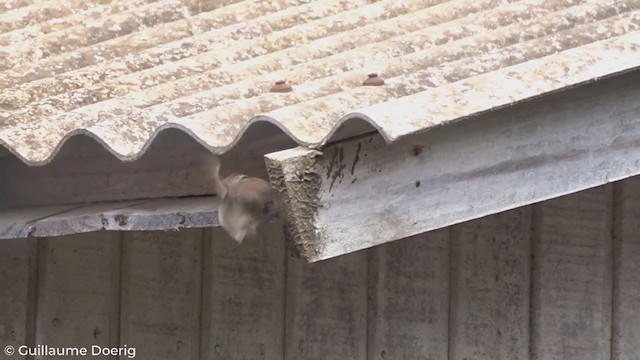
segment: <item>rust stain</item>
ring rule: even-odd
[[[357,149],[355,155],[354,161],[351,168],[351,175],[355,175],[354,174],[355,167],[359,160],[359,156],[362,146],[360,142],[357,145]]]
[[[368,75],[368,77],[363,83],[364,86],[380,86],[385,84],[385,83],[384,79],[380,77],[377,73],[372,73]]]
[[[332,157],[329,163],[326,168],[327,168],[326,178],[329,179],[330,179],[332,173],[335,165],[338,158],[338,148],[334,149]]]
[[[424,146],[420,145],[414,145],[412,149],[412,152],[413,156],[418,156],[423,152],[424,148]]]
[[[331,180],[329,191],[331,191],[336,181],[344,177],[344,171],[347,166],[344,161],[344,148],[336,149],[337,157],[336,166],[338,167],[334,169],[330,176]],[[332,157],[332,164],[334,159]]]
[[[270,92],[279,93],[283,93],[290,92],[293,90],[291,85],[287,83],[283,80],[280,80],[275,83],[275,85],[271,87]]]

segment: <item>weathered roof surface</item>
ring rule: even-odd
[[[326,141],[339,124],[354,117],[367,120],[382,133],[387,141],[464,117],[640,66],[640,0],[518,0],[326,0],[313,2],[306,0],[203,0],[199,1],[107,0],[1,0],[0,11],[0,143],[30,165],[47,163],[66,139],[78,133],[90,134],[122,160],[137,159],[158,132],[170,126],[185,130],[213,152],[226,152],[253,121],[272,121],[302,145],[317,146]],[[380,73],[387,82],[381,87],[363,87],[362,82],[370,72]],[[271,85],[282,78],[293,84],[293,93],[269,93]]]

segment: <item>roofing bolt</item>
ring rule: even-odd
[[[285,80],[280,80],[275,83],[275,84],[270,90],[270,92],[277,92],[279,93],[290,92],[292,91],[292,87],[289,83],[288,85]]]
[[[377,73],[372,73],[368,75],[368,77],[363,83],[364,86],[379,86],[384,85],[384,79],[380,78]]]

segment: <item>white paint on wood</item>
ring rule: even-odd
[[[277,225],[272,225],[262,231],[260,236],[247,239],[241,245],[231,238],[220,228],[206,230],[204,253],[202,333],[202,359],[219,359],[230,360],[249,359],[282,360],[284,341],[284,308],[286,249],[281,227]]]
[[[39,244],[39,256],[36,344],[62,348],[69,347],[78,348],[83,347],[90,350],[93,345],[104,347],[118,347],[119,319],[118,307],[120,295],[120,233],[110,232],[98,232],[91,234],[85,234],[46,239],[42,239]],[[36,356],[37,359],[52,359],[60,356]]]
[[[640,173],[640,114],[637,110],[640,105],[640,73],[632,73],[535,100],[453,125],[433,130],[388,144],[379,135],[349,140],[326,147],[321,155],[316,150],[294,149],[267,155],[267,165],[276,194],[276,199],[283,212],[289,235],[303,257],[312,261],[329,258],[387,242],[590,188]]]
[[[542,203],[534,207],[534,259],[532,279],[532,360],[560,359],[565,360],[610,359],[611,344],[612,248],[611,230],[612,208],[612,186],[604,186]]]
[[[451,300],[450,307],[449,360],[502,360],[527,359],[529,355],[530,269],[530,244],[531,212],[529,207],[510,211],[457,225],[451,228]]]
[[[614,282],[613,303],[612,360],[636,360],[640,358],[640,211],[640,177],[634,177],[617,184],[615,215],[616,213],[614,252]]]
[[[41,219],[61,213],[69,211],[81,205],[59,205],[57,206],[49,206],[29,208],[7,209],[0,211],[0,239],[11,239],[24,238],[30,236],[34,231],[33,224]]]
[[[110,230],[138,231],[161,230],[176,230],[182,228],[210,227],[219,225],[217,212],[219,204],[219,198],[212,196],[204,196],[202,197],[172,198],[162,198],[123,208],[117,208],[104,214],[107,223],[104,227]]]
[[[50,216],[46,217],[30,222],[30,236],[42,237],[51,236],[59,236],[90,232],[101,230],[106,230],[110,228],[109,223],[123,223],[124,221],[114,221],[113,218],[118,216],[122,210],[145,202],[145,200],[137,200],[139,201],[119,202],[111,202],[86,205],[76,205],[67,211],[62,211]]]
[[[0,352],[7,344],[17,348],[22,345],[34,345],[34,339],[36,296],[37,256],[37,239],[16,239],[14,240],[0,240]],[[11,359],[22,359],[27,358],[15,354]]]
[[[174,230],[182,228],[193,228],[218,226],[217,210],[219,201],[214,195],[203,197],[169,198],[145,200],[106,202],[86,205],[82,204],[11,209],[0,212],[0,239],[11,238],[58,236],[92,232],[100,230],[121,231],[137,231]]]
[[[178,232],[139,232],[123,234],[122,259],[121,326],[120,346],[126,345],[137,349],[136,357],[147,359],[199,359],[200,345],[201,269],[202,229],[191,229]]]
[[[303,359],[308,360],[342,359],[365,360],[367,355],[367,286],[367,252],[360,252],[317,263],[308,264],[290,257],[288,262],[287,271],[286,318],[285,327],[285,360]]]
[[[370,258],[369,283],[370,288],[368,312],[368,359],[406,359],[439,360],[448,358],[449,300],[449,243],[448,228],[413,237],[404,241],[387,244],[372,249],[369,253]]]

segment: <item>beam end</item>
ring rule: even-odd
[[[324,154],[319,151],[298,147],[265,155],[266,165],[277,206],[279,208],[284,225],[287,242],[294,256],[310,262],[317,260],[322,251],[319,247],[319,231],[316,223],[319,205],[319,195],[321,187],[321,177],[318,165],[318,159]]]

